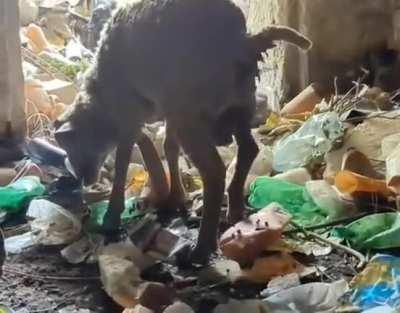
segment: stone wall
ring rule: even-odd
[[[17,136],[23,136],[25,132],[24,99],[23,79],[20,48],[19,27],[18,1],[12,0],[0,0],[0,90],[0,140],[4,135],[8,124],[10,123],[13,130]]]

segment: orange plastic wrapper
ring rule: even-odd
[[[226,231],[221,237],[220,242],[220,247],[224,256],[237,262],[242,265],[251,264],[254,260],[258,258],[261,253],[276,243],[281,239],[283,228],[286,226],[290,219],[288,215],[281,211],[279,207],[275,206],[268,206],[268,207],[255,214],[251,215],[248,220],[240,222]]]

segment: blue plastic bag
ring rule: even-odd
[[[389,255],[384,255],[380,254],[373,257],[366,267],[362,272],[355,276],[351,284],[352,293],[351,298],[352,303],[364,310],[385,306],[389,307],[397,312],[400,310],[400,258]]]

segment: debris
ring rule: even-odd
[[[325,210],[329,220],[333,220],[342,217],[346,215],[344,203],[340,198],[338,192],[329,184],[323,180],[313,180],[307,182],[305,186],[307,191],[310,195],[316,205],[321,208]]]
[[[212,313],[244,313],[242,312],[251,313],[263,313],[268,312],[265,306],[262,301],[258,300],[245,300],[239,301],[241,300],[230,299],[228,303],[226,304],[219,304]]]
[[[6,257],[6,252],[4,238],[3,230],[0,227],[0,277],[1,277],[3,272],[2,271],[3,265],[5,261]]]
[[[99,250],[98,256],[110,256],[122,259],[128,260],[134,263],[137,268],[142,271],[148,268],[154,264],[155,260],[150,257],[142,252],[138,247],[129,240],[125,241],[127,242],[122,242],[108,245]]]
[[[221,237],[220,242],[220,247],[224,256],[236,261],[242,265],[250,264],[259,256],[261,252],[265,250],[271,245],[278,241],[281,237],[282,231],[285,225],[289,222],[290,218],[282,212],[280,208],[275,205],[271,205],[257,213],[252,215],[248,220],[240,222],[226,231]]]
[[[140,305],[150,309],[156,313],[161,313],[165,307],[172,304],[174,296],[174,291],[170,288],[163,284],[159,283],[152,282],[148,282],[140,285],[140,290],[138,294],[139,300]]]
[[[14,168],[0,168],[0,186],[5,186],[11,183],[14,178],[16,177],[17,173]]]
[[[49,117],[53,108],[52,101],[50,97],[44,89],[41,81],[34,79],[25,79],[25,95],[27,104],[26,107],[26,114],[29,116],[36,113],[43,113]]]
[[[5,239],[4,242],[5,250],[7,253],[14,254],[20,254],[23,250],[33,246],[37,244],[37,235],[34,231],[30,231],[23,234],[10,237]]]
[[[394,150],[394,151],[390,153],[386,159],[386,180],[387,186],[392,187],[398,192],[400,191],[400,158],[399,160],[400,152],[400,145],[398,145]]]
[[[10,214],[16,214],[22,212],[33,198],[43,195],[45,188],[40,182],[39,178],[34,176],[26,176],[4,187],[0,187],[0,211],[4,211]]]
[[[104,239],[101,235],[95,234],[90,234],[87,236],[85,236],[79,240],[73,243],[61,250],[61,254],[69,263],[74,264],[78,264],[83,262],[94,258],[97,251],[103,247],[104,243]]]
[[[90,211],[90,227],[94,230],[102,229],[101,228],[103,224],[105,215],[106,215],[109,205],[109,200],[105,200],[100,202],[89,205]],[[136,198],[130,198],[125,200],[125,208],[121,215],[121,220],[123,224],[127,224],[134,219],[143,215],[143,213],[138,210],[138,202]]]
[[[256,228],[252,233],[244,234],[240,232],[233,234],[231,238],[228,238],[220,242],[220,247],[224,256],[228,257],[230,259],[237,261],[238,263],[246,265],[254,261],[260,254],[263,251],[270,245],[279,240],[281,236],[281,230],[272,229],[268,228],[264,228],[256,231]]]
[[[258,177],[251,187],[251,193],[248,201],[251,207],[258,209],[263,208],[271,203],[275,202],[282,206],[285,211],[292,215],[293,220],[303,225],[313,225],[325,222],[329,216],[327,210],[317,206],[312,199],[305,187],[277,179],[266,177]]]
[[[256,283],[265,283],[269,281],[274,277],[286,275],[292,273],[300,273],[304,267],[299,263],[290,255],[286,253],[279,253],[266,257],[260,258],[255,260],[253,266],[249,269],[245,269],[242,271],[243,273],[241,278],[248,281]]]
[[[265,298],[272,295],[289,288],[295,287],[300,285],[300,278],[298,273],[291,273],[286,275],[277,277],[269,281],[268,286],[266,289],[261,292],[261,296]]]
[[[347,282],[343,280],[340,280],[332,283],[310,283],[287,289],[277,293],[263,300],[266,312],[287,313],[307,312],[322,313],[332,312],[333,309],[338,306],[340,297],[345,294],[349,288]]]
[[[194,313],[193,309],[189,306],[186,304],[182,302],[175,302],[175,303],[169,306],[165,309],[163,313]]]
[[[44,51],[52,51],[54,50],[51,45],[46,38],[46,37],[41,27],[35,24],[31,23],[28,27],[26,27],[24,34],[29,40],[29,45],[33,52],[37,54],[39,54]]]
[[[345,252],[357,258],[358,260],[357,268],[361,268],[365,265],[366,261],[366,259],[363,254],[353,249],[336,242],[331,239],[327,238],[324,237],[316,233],[311,231],[307,231],[303,229],[304,234],[309,237],[317,240],[323,243],[331,245],[332,247]],[[300,228],[300,227],[293,222],[292,223],[295,227]]]
[[[139,304],[138,294],[139,296],[139,287],[143,282],[140,276],[140,270],[132,260],[128,250],[124,256],[121,251],[121,255],[116,255],[111,251],[106,248],[98,257],[102,283],[107,294],[116,302],[123,307],[132,308]]]
[[[259,176],[264,176],[264,175],[268,176],[272,173],[272,168],[273,152],[269,146],[263,146],[260,150],[256,158],[253,162],[247,177],[245,184],[244,191],[245,189],[245,194],[249,194],[250,186],[253,181]],[[226,186],[228,186],[233,177],[235,170],[237,161],[237,157],[235,157],[230,164],[227,170],[226,179]]]
[[[127,177],[126,184],[127,182],[126,192],[128,197],[136,197],[140,196],[143,190],[143,189],[149,181],[149,175],[147,171],[145,169],[143,165],[135,163],[130,163],[128,168]]]
[[[44,245],[56,245],[72,243],[80,234],[82,226],[80,220],[69,211],[56,204],[44,199],[31,200],[26,216],[34,220],[30,223],[33,231],[37,231],[38,242]]]
[[[201,285],[205,285],[216,284],[220,283],[224,281],[235,282],[241,277],[242,271],[238,262],[231,260],[218,260],[214,265],[201,271],[199,275],[199,279],[198,283]]]
[[[385,196],[388,196],[394,193],[387,187],[385,180],[379,180],[371,178],[355,173],[348,171],[341,171],[336,175],[335,180],[335,185],[340,192],[344,193],[351,194],[355,192],[360,192],[379,193]]]
[[[129,308],[125,309],[122,313],[154,313],[153,311],[140,305],[136,305],[133,309]]]
[[[166,229],[161,229],[157,234],[154,239],[154,240],[148,248],[148,254],[157,259],[164,260],[168,258],[174,250],[177,244],[180,239],[180,237],[174,234],[170,231]]]
[[[273,176],[273,178],[281,180],[300,185],[304,186],[306,183],[312,179],[307,169],[303,168],[299,168],[295,169],[292,169],[280,174]]]
[[[333,148],[336,142],[343,138],[344,132],[343,126],[339,119],[339,116],[333,112],[328,112],[315,115],[305,122],[304,125],[293,134],[286,137],[278,142],[274,149],[273,167],[275,171],[283,172],[292,169],[308,165],[311,161],[322,157]]]
[[[43,81],[41,82],[44,89],[49,95],[53,95],[56,96],[59,101],[60,102],[64,104],[68,105],[72,104],[76,97],[77,93],[77,89],[74,84],[68,81],[64,81],[59,79],[51,79],[53,80]]]
[[[382,157],[381,145],[384,138],[394,134],[400,133],[400,124],[395,117],[399,114],[399,111],[392,111],[384,114],[380,117],[370,117],[365,120],[354,128],[348,131],[343,140],[344,144],[341,148],[327,153],[325,158],[327,166],[323,177],[329,181],[333,181],[337,173],[341,170],[343,156],[351,147],[365,155],[370,160],[374,160],[385,161],[386,157]]]
[[[396,248],[400,247],[400,217],[399,213],[380,213],[378,214],[372,214],[359,219],[344,227],[340,227],[336,228],[334,233],[335,235],[348,241],[352,247],[363,250],[374,249],[381,249]]]
[[[0,312],[5,313],[15,313],[15,311],[8,307],[4,305],[0,304]]]
[[[382,139],[381,146],[381,159],[386,159],[397,147],[400,143],[400,133],[396,133],[391,135],[390,135]]]
[[[251,169],[250,167],[249,175],[264,176],[269,176],[271,173],[272,169],[272,165],[273,153],[270,147],[269,146],[265,146],[260,149],[260,150],[256,158],[253,162]],[[233,173],[236,165],[237,160],[235,158],[228,169],[227,173],[227,177],[233,177]]]
[[[354,277],[350,284],[352,294],[351,299],[352,303],[360,307],[365,312],[364,310],[370,310],[375,308],[378,312],[397,312],[400,308],[399,282],[400,264],[400,258],[389,255],[378,254],[372,258],[363,271]],[[382,310],[382,306],[386,307],[386,309]]]
[[[362,175],[376,179],[383,179],[384,175],[381,174],[374,169],[369,159],[361,152],[354,149],[350,149],[344,154],[341,169],[342,171],[346,170]]]
[[[57,311],[57,313],[91,313],[91,311],[87,309],[80,309],[75,306],[75,305],[72,305],[65,307]]]
[[[33,0],[19,0],[19,8],[20,24],[24,26],[36,21],[38,19],[39,13],[39,8],[35,1]]]
[[[282,116],[283,115],[301,113],[308,112],[312,112],[317,104],[322,101],[322,85],[315,83],[313,83],[310,85],[288,103],[287,103],[281,111]]]

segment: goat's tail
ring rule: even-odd
[[[273,25],[266,28],[262,31],[256,35],[250,36],[251,45],[253,48],[255,53],[259,54],[265,51],[270,48],[274,47],[274,41],[285,41],[297,46],[305,50],[309,50],[312,46],[312,42],[306,37],[297,31],[289,27],[283,26],[277,26]]]

